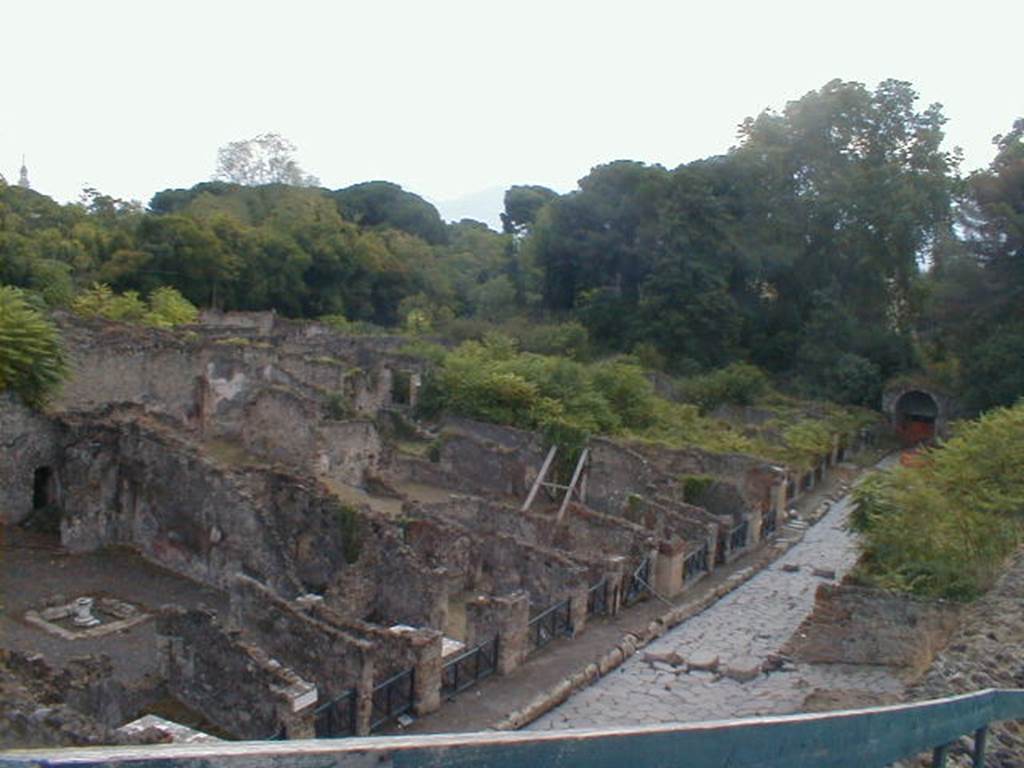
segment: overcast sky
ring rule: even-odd
[[[297,145],[300,164],[332,189],[371,179],[388,179],[437,202],[500,185],[537,182],[565,192],[594,165],[625,157],[670,166],[725,151],[734,143],[736,125],[745,117],[794,99],[836,77],[874,85],[887,76],[910,80],[926,102],[944,103],[949,146],[963,146],[966,171],[989,163],[993,153],[990,140],[1024,114],[1020,34],[1024,26],[1024,2],[828,2],[698,2],[426,1],[413,2],[205,1],[2,0],[0,15],[0,173],[14,182],[24,152],[34,188],[61,200],[74,200],[87,183],[115,196],[146,201],[160,188],[189,186],[212,176],[218,146],[264,132],[279,132]]]

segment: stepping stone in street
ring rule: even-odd
[[[717,672],[720,660],[718,655],[710,652],[697,652],[689,658],[687,666],[688,671],[700,671]]]
[[[760,676],[762,669],[762,662],[756,658],[750,657],[741,657],[726,664],[721,670],[722,675],[735,681],[741,683],[748,682],[755,679]]]

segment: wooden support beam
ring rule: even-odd
[[[561,523],[573,492],[582,473],[588,456],[588,449],[584,448],[580,455],[577,465],[557,515],[556,522],[556,526]]]
[[[543,483],[552,463],[557,450],[557,445],[552,445],[550,449],[539,473],[533,484],[526,500],[521,509],[521,513],[528,511],[534,500],[539,489]]]

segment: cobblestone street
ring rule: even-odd
[[[816,688],[844,688],[874,691],[880,694],[902,692],[902,683],[884,667],[798,664],[742,683],[711,672],[684,672],[664,662],[648,660],[651,656],[675,653],[687,660],[718,658],[719,667],[752,671],[771,654],[777,653],[813,608],[815,589],[824,580],[813,570],[832,571],[839,580],[857,563],[856,538],[845,529],[851,503],[849,495],[837,502],[818,523],[807,530],[804,539],[768,568],[700,614],[646,647],[621,667],[530,725],[530,729],[560,729],[710,720],[746,716],[790,713],[801,709],[805,697]]]

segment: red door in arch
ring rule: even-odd
[[[902,418],[898,430],[899,435],[903,444],[908,446],[930,441],[934,439],[935,433],[935,423],[933,419],[929,419],[907,415]]]

